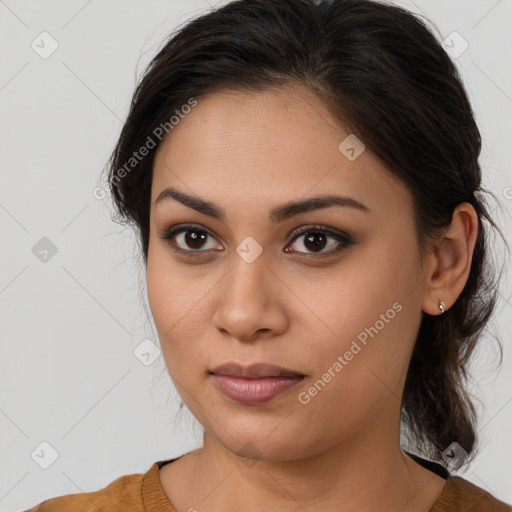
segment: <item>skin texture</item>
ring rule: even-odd
[[[462,291],[469,273],[477,226],[476,212],[467,202],[459,205],[441,243],[421,261],[413,219],[413,199],[409,191],[368,149],[352,162],[337,147],[349,134],[315,95],[300,85],[260,92],[220,91],[199,98],[197,106],[175,127],[158,149],[154,164],[147,275],[148,298],[168,370],[185,404],[205,429],[203,447],[160,469],[160,478],[166,494],[178,512],[193,509],[215,511],[297,510],[428,511],[441,492],[446,481],[414,462],[400,450],[400,401],[408,365],[423,313],[438,316],[440,299],[448,310]],[[208,372],[219,364],[233,361],[246,365],[256,362],[274,363],[307,376],[297,387],[265,404],[249,406],[233,402],[220,393]],[[274,225],[269,220],[268,211],[287,202],[332,193],[349,196],[367,205],[369,212],[335,205],[296,215]],[[349,349],[360,333],[374,325],[389,309],[395,313],[361,349],[306,405],[297,400],[300,392],[306,392]],[[225,220],[214,219],[171,199],[153,204],[162,190],[170,186],[213,203],[226,212]],[[174,245],[191,252],[205,250],[198,259],[177,253],[170,242],[159,237],[173,226],[191,222],[210,234],[201,245],[187,245],[184,233],[174,236]],[[296,228],[316,225],[348,234],[353,241],[345,247],[329,236],[317,250],[306,244],[307,231],[294,240],[290,233]],[[250,264],[235,251],[247,237],[255,238],[263,252]],[[339,254],[322,256],[340,246]]]

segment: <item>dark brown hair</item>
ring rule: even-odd
[[[441,454],[454,440],[470,454],[465,463],[472,459],[476,450],[475,409],[465,387],[469,359],[495,309],[498,280],[488,258],[489,239],[484,220],[501,233],[491,217],[483,194],[495,195],[482,188],[479,160],[481,137],[457,68],[424,22],[405,9],[368,0],[236,0],[187,22],[173,33],[147,67],[133,95],[129,114],[108,164],[108,181],[119,217],[135,226],[146,265],[149,236],[149,219],[153,161],[162,133],[172,133],[173,121],[190,101],[223,88],[257,91],[292,84],[306,86],[316,94],[343,125],[358,137],[412,192],[419,247],[423,252],[450,223],[455,206],[468,201],[478,214],[478,232],[470,273],[465,287],[452,307],[442,316],[423,315],[405,385],[402,402],[402,420],[417,451],[442,462]],[[134,151],[149,145],[153,146],[146,157],[134,160]]]

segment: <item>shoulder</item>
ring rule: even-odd
[[[431,512],[456,511],[464,512],[468,511],[481,512],[512,512],[512,506],[501,501],[491,494],[478,486],[458,476],[451,476],[448,480],[437,502],[431,510]]]
[[[97,491],[69,494],[48,499],[24,512],[98,512],[99,509],[103,512],[117,512],[122,509],[125,512],[142,512],[144,508],[142,493],[143,482],[146,475],[154,471],[157,467],[159,463],[155,462],[146,474],[140,473],[120,476],[105,487]]]

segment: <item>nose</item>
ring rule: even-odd
[[[282,334],[287,329],[289,319],[285,305],[291,302],[287,298],[288,290],[275,273],[268,265],[268,262],[263,253],[250,263],[235,253],[232,268],[215,289],[215,310],[213,318],[214,326],[226,337],[231,338],[244,342],[253,342],[260,338],[269,339]]]

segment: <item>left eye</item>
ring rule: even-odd
[[[342,233],[338,233],[332,232],[321,227],[310,227],[293,232],[293,243],[303,237],[303,241],[299,243],[299,248],[306,248],[307,250],[313,252],[304,252],[308,255],[313,254],[313,255],[318,254],[323,257],[339,253],[344,248],[351,244],[351,240],[348,234]],[[290,252],[286,247],[285,251]],[[299,250],[297,252],[303,252],[305,251]],[[327,247],[328,250],[322,251]]]

